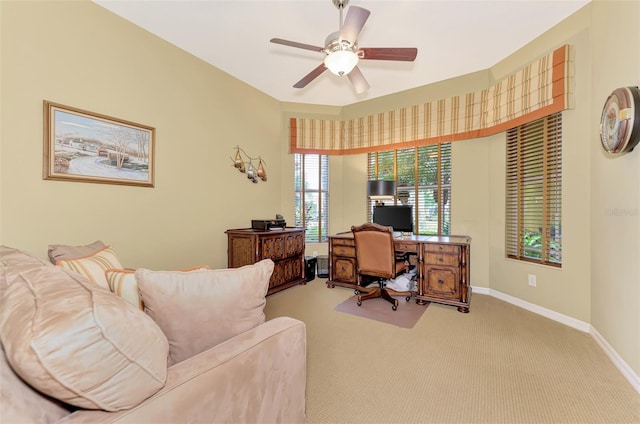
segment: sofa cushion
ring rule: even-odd
[[[265,297],[274,265],[273,260],[265,259],[255,264],[233,269],[205,270],[188,272],[154,271],[139,269],[136,273],[139,289],[146,311],[160,327],[169,340],[169,364],[175,364],[263,323],[265,319],[263,310],[266,303]]]
[[[7,361],[2,347],[0,346],[0,414],[2,423],[51,423],[56,422],[70,413],[63,403],[44,395],[37,391],[27,384],[14,373]]]
[[[105,276],[109,287],[112,292],[119,296],[132,305],[144,311],[144,305],[139,295],[138,286],[135,276],[135,270],[111,269],[107,269],[105,272]],[[211,269],[205,265],[200,266],[181,270],[183,272],[187,272],[195,270]]]
[[[2,298],[5,292],[8,287],[8,284],[6,276],[6,258],[11,255],[20,252],[15,249],[2,245],[0,248],[0,298]]]
[[[106,245],[102,241],[98,240],[90,244],[81,246],[64,245],[60,244],[48,245],[48,257],[53,264],[56,264],[58,260],[67,259],[74,259],[87,256],[92,254],[99,250],[103,249]]]
[[[108,269],[119,269],[123,268],[114,249],[110,245],[105,247],[89,255],[83,257],[72,259],[61,259],[56,262],[57,265],[75,272],[87,278],[91,281],[107,289],[110,289],[104,272]]]
[[[39,391],[69,404],[83,408],[116,411],[133,407],[163,387],[167,373],[168,342],[161,330],[149,317],[110,292],[96,285],[80,275],[38,260],[25,253],[14,254],[3,257],[8,287],[0,303],[0,337],[8,360],[16,374]]]
[[[69,413],[64,404],[37,391],[27,384],[14,373],[7,361],[4,351],[0,343],[0,421],[10,423],[34,422],[32,423],[56,422]],[[7,272],[6,259],[11,255],[20,254],[18,250],[4,246],[0,246],[0,299],[8,287],[6,276]]]

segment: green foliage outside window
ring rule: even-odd
[[[437,145],[433,145],[379,152],[369,154],[368,179],[396,180],[396,198],[388,203],[400,204],[405,203],[413,206],[414,212],[414,233],[419,234],[449,234],[450,229],[451,173],[451,146],[449,142]],[[369,220],[371,220],[373,203],[369,201]]]
[[[294,154],[294,222],[296,226],[306,228],[306,242],[327,242],[329,223],[328,201],[329,195],[328,156],[324,155],[310,154]]]

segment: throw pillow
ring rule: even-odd
[[[264,323],[265,317],[263,310],[266,303],[265,297],[274,265],[272,259],[265,259],[255,264],[233,269],[205,270],[188,272],[154,271],[139,269],[136,273],[140,293],[145,306],[145,311],[160,327],[169,340],[169,361],[171,365],[182,361],[252,328]]]
[[[111,269],[107,269],[105,272],[105,276],[109,287],[112,292],[117,295],[130,304],[141,310],[145,310],[138,292],[138,286],[135,277],[135,270]]]
[[[58,260],[67,259],[74,259],[90,255],[104,248],[105,244],[99,240],[90,244],[82,246],[60,245],[62,244],[50,245],[48,247],[48,256],[51,262],[55,265]]]
[[[119,261],[118,256],[111,246],[107,246],[89,255],[79,258],[58,260],[56,265],[73,271],[87,278],[91,281],[107,289],[110,289],[104,272],[108,269],[119,269],[123,268]]]
[[[17,253],[4,258],[8,287],[0,303],[0,338],[10,365],[19,376],[37,390],[61,401],[81,408],[114,411],[132,408],[164,386],[167,375],[168,342],[161,330],[148,316],[108,291],[100,288],[85,278],[68,270],[48,264],[43,265],[26,254]]]
[[[112,292],[119,296],[132,305],[144,311],[144,305],[139,295],[138,284],[135,277],[135,270],[111,269],[107,269],[105,272],[105,276],[109,287]],[[197,267],[181,270],[183,272],[187,272],[195,270],[211,269],[207,265],[202,265]]]

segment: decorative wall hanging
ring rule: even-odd
[[[265,168],[266,162],[259,156],[256,158],[251,157],[242,149],[238,146],[235,146],[236,151],[234,158],[231,158],[234,167],[242,173],[246,173],[248,179],[254,183],[258,183],[258,178],[265,182],[267,181],[267,177]],[[257,161],[257,167],[253,165]]]
[[[44,156],[43,179],[48,180],[56,180],[154,187],[154,150],[155,128],[50,102],[44,100]]]
[[[616,156],[631,152],[640,140],[640,90],[636,87],[622,87],[613,91],[606,101],[601,115],[600,132],[601,143],[604,150],[609,153]]]

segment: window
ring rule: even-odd
[[[506,172],[506,243],[505,250],[508,258],[530,261],[547,265],[561,266],[561,239],[561,204],[562,162],[561,158],[562,120],[561,112],[512,129],[507,132]]]
[[[306,227],[306,242],[326,242],[329,228],[328,221],[328,204],[329,190],[328,155],[306,154],[294,154],[294,192],[295,226]]]
[[[396,180],[396,195],[395,200],[389,201],[399,204],[408,204],[413,206],[414,222],[414,234],[449,234],[450,229],[451,179],[451,144],[446,142],[441,144],[371,153],[368,156],[368,179]],[[374,202],[368,199],[368,220],[371,221]]]

